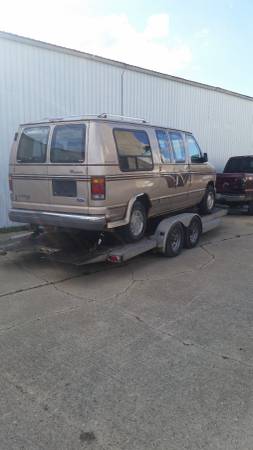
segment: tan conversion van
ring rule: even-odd
[[[12,206],[9,215],[11,221],[72,229],[92,230],[99,231],[119,228],[128,242],[140,239],[145,232],[148,218],[178,211],[198,205],[202,213],[210,213],[214,207],[215,195],[215,169],[207,163],[207,155],[202,153],[192,133],[178,130],[151,125],[141,120],[103,114],[99,116],[73,117],[54,119],[21,125],[15,136],[10,159],[10,183]]]

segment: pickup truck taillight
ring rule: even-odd
[[[9,188],[11,194],[13,191],[13,181],[11,176],[9,176]]]
[[[94,200],[105,200],[105,177],[92,177],[91,180],[91,198]]]

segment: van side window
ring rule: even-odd
[[[192,135],[188,134],[186,134],[186,139],[188,150],[191,160],[192,163],[201,163],[203,162],[202,158],[202,154],[200,149],[195,139]]]
[[[176,164],[177,163],[185,163],[186,161],[186,155],[185,148],[183,140],[181,133],[177,132],[170,132],[170,138],[173,150],[173,152]]]
[[[153,166],[153,162],[151,149],[149,139],[147,133],[143,131],[139,130],[114,129],[114,135],[119,158],[120,169],[123,171],[137,171],[152,170]]]
[[[168,133],[164,130],[156,130],[156,136],[158,141],[160,152],[161,158],[163,163],[171,163],[170,143],[169,140]]]
[[[49,132],[49,127],[44,126],[42,127],[33,127],[25,128],[22,132],[21,137],[19,143],[17,154],[17,162],[26,163],[44,163],[46,160],[46,155],[47,147]]]
[[[80,163],[84,161],[85,134],[85,124],[72,124],[70,125],[57,125],[54,129],[51,146],[51,154],[50,156],[51,162],[58,163]]]

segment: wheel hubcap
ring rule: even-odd
[[[181,232],[177,229],[176,228],[171,232],[170,241],[171,247],[175,253],[176,252],[177,252],[180,247],[181,243]]]
[[[190,227],[189,232],[190,230],[190,237],[189,235],[191,243],[195,243],[197,240],[199,236],[199,228],[197,223],[193,223]]]
[[[214,194],[211,192],[208,193],[207,202],[207,206],[210,211],[213,208],[214,204]]]
[[[130,224],[130,228],[131,232],[134,236],[137,236],[141,234],[143,230],[144,224],[143,216],[141,212],[142,211],[136,210],[132,213]]]

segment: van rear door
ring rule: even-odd
[[[49,188],[49,193],[51,205],[50,209],[57,212],[65,212],[87,214],[89,201],[89,189],[86,145],[87,137],[87,125],[82,122],[72,122],[70,123],[61,123],[53,125],[53,129],[49,154],[48,174]]]
[[[49,189],[47,169],[47,152],[50,130],[48,125],[31,125],[20,128],[19,139],[16,155],[13,155],[12,188],[13,207],[16,208],[24,209],[47,210],[50,201],[49,194]]]

